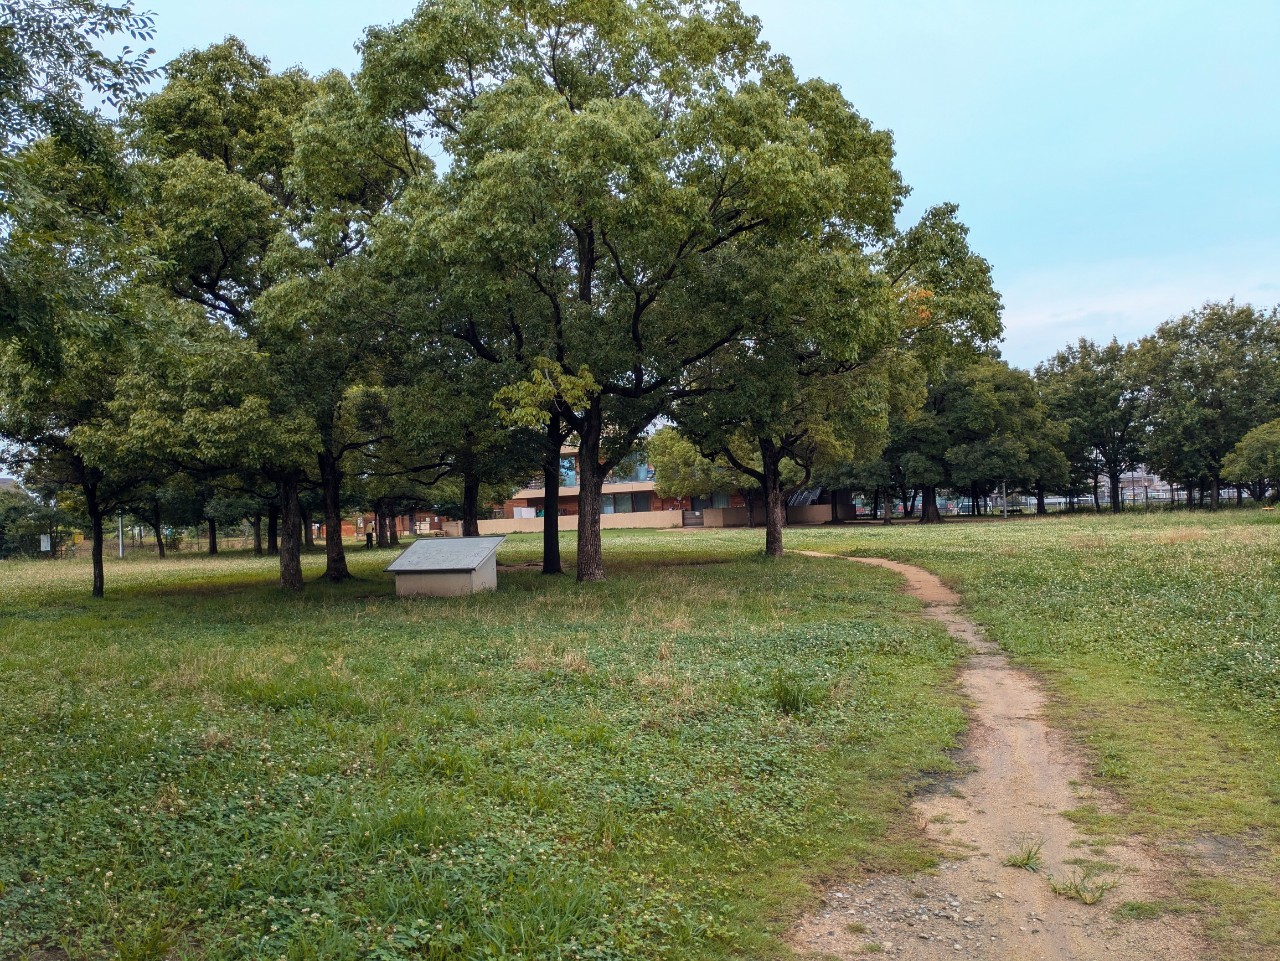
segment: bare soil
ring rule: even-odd
[[[936,871],[911,877],[881,877],[825,891],[823,908],[800,921],[789,934],[795,951],[812,957],[863,958],[876,953],[902,959],[976,958],[1003,961],[1092,961],[1098,959],[1185,961],[1206,957],[1195,920],[1174,913],[1141,920],[1120,919],[1115,908],[1140,901],[1154,914],[1171,895],[1168,866],[1134,840],[1113,840],[1105,845],[1080,833],[1065,814],[1082,806],[1113,807],[1113,799],[1087,784],[1087,765],[1077,749],[1043,721],[1044,694],[1035,677],[1015,668],[961,611],[960,599],[935,576],[920,568],[876,558],[841,558],[889,569],[905,577],[907,591],[924,603],[924,615],[940,622],[972,651],[958,678],[970,701],[970,730],[960,764],[968,773],[912,801],[923,830],[945,858]],[[1101,896],[1095,904],[1085,904],[1052,888],[1082,877],[1085,889]],[[1005,860],[1037,845],[1040,862],[1034,870],[1004,865]]]

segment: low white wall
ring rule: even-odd
[[[655,529],[678,528],[682,526],[682,511],[676,510],[606,514],[601,514],[601,525],[603,529]],[[539,533],[543,530],[544,518],[505,518],[478,521],[480,535],[489,535],[519,533]],[[578,515],[568,515],[559,517],[559,530],[564,531],[576,531],[578,527]],[[446,522],[443,527],[447,535],[452,537],[461,536],[461,526],[459,522]]]

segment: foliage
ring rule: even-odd
[[[754,480],[703,456],[693,444],[672,427],[663,427],[645,441],[647,454],[654,468],[655,492],[661,497],[679,497],[708,496],[714,493],[730,493],[741,490],[750,490],[755,484]]]
[[[1259,489],[1264,491],[1268,483],[1280,489],[1280,418],[1256,427],[1245,434],[1223,461],[1223,477],[1229,480],[1244,484],[1252,484],[1260,482]]]
[[[1138,345],[1138,357],[1149,405],[1148,435],[1145,456],[1147,464],[1166,478],[1207,486],[1216,506],[1224,459],[1249,430],[1271,420],[1280,403],[1280,308],[1265,310],[1230,302],[1208,305],[1163,325]]]
[[[1091,487],[1099,472],[1106,473],[1110,482],[1112,511],[1121,510],[1120,476],[1136,467],[1141,462],[1145,411],[1142,384],[1137,374],[1135,348],[1121,345],[1115,338],[1102,347],[1082,337],[1076,345],[1070,345],[1036,368],[1035,376],[1044,391],[1045,402],[1052,417],[1067,426],[1068,434],[1064,448],[1070,455],[1073,477]]]

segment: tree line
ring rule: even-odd
[[[324,520],[327,581],[350,577],[340,535],[343,513],[359,505],[379,515],[453,503],[470,534],[484,505],[540,471],[546,486],[543,571],[560,574],[558,489],[562,446],[580,449],[577,578],[603,579],[600,527],[603,482],[658,422],[671,422],[700,456],[750,479],[764,493],[767,552],[781,554],[786,493],[798,483],[858,470],[922,492],[981,481],[986,463],[1013,449],[1011,426],[995,441],[955,441],[947,432],[965,413],[1015,420],[1028,463],[1075,450],[1048,436],[1071,425],[995,360],[1001,302],[952,205],[940,205],[905,227],[898,222],[907,187],[895,167],[892,136],[867,122],[833,83],[798,78],[789,61],[760,40],[760,24],[732,2],[427,0],[402,24],[365,31],[355,74],[277,71],[234,38],[181,55],[159,72],[142,52],[102,53],[110,38],[149,39],[155,24],[130,6],[81,0],[14,0],[0,36],[4,147],[0,163],[0,433],[9,465],[89,518],[96,596],[103,594],[103,520],[120,510],[160,527],[194,517],[212,525],[245,517],[278,548],[282,587],[302,590],[301,554],[314,516]],[[80,102],[86,85],[120,108],[112,119]]]
[[[1010,366],[994,352],[980,352],[961,363],[953,363],[926,384],[922,405],[901,407],[891,419],[887,442],[867,458],[827,457],[820,443],[794,453],[788,474],[789,492],[815,482],[833,490],[862,493],[878,504],[902,503],[905,515],[927,523],[940,522],[939,493],[944,490],[968,498],[975,513],[998,490],[1033,497],[1037,513],[1047,513],[1046,496],[1053,495],[1102,510],[1101,480],[1106,486],[1110,511],[1122,511],[1121,477],[1144,466],[1182,489],[1187,507],[1218,507],[1224,485],[1261,503],[1280,483],[1280,311],[1229,302],[1208,304],[1161,325],[1150,335],[1130,344],[1079,339],[1028,372]],[[662,430],[650,443],[660,491],[669,496],[756,489],[759,472],[744,468],[731,443],[707,444],[697,420]]]

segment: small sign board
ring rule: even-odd
[[[505,536],[466,538],[433,538],[414,541],[386,570],[396,576],[397,594],[401,596],[457,596],[497,589],[496,553]]]

